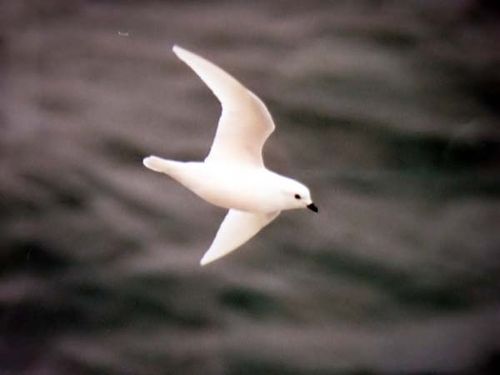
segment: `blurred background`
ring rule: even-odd
[[[477,374],[500,373],[500,103],[500,7],[495,0],[217,1],[174,1],[20,0],[0,3],[0,374],[105,374],[116,375],[197,374]],[[182,160],[201,160],[206,155],[216,128],[220,106],[207,88],[170,50],[174,42],[203,55],[235,75],[266,102],[278,125],[264,152],[269,167],[308,183],[321,212],[317,215],[304,211],[287,212],[234,254],[202,269],[198,263],[226,213],[200,200],[178,184],[141,166],[142,157],[151,154]]]

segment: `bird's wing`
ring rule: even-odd
[[[230,209],[223,221],[210,247],[199,262],[202,266],[214,261],[224,256],[233,251],[243,244],[255,235],[265,226],[278,216],[280,212],[262,213],[253,213]]]
[[[218,99],[222,107],[222,112],[215,137],[209,153],[205,161],[209,162],[240,163],[258,167],[263,166],[262,149],[265,142],[275,127],[273,120],[264,103],[255,95],[230,75],[212,63],[201,57],[178,46],[174,46],[173,51],[178,57],[194,70],[197,75],[201,78]]]

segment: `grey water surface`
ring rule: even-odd
[[[0,2],[0,375],[99,374],[122,375],[185,374],[475,374],[500,373],[500,103],[500,9],[495,1],[169,1],[25,0]],[[218,102],[196,76],[170,52],[175,43],[204,55],[232,73],[266,102],[278,127],[264,150],[268,167],[308,183],[321,213],[301,211],[287,212],[238,251],[203,269],[198,264],[225,213],[201,201],[178,184],[141,166],[142,157],[153,154],[180,160],[204,159],[213,137],[219,113]]]

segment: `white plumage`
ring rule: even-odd
[[[278,216],[283,209],[309,208],[314,211],[319,211],[311,199],[309,189],[301,183],[290,178],[282,176],[265,168],[262,156],[263,145],[275,127],[272,117],[264,104],[259,98],[226,72],[207,60],[178,46],[174,46],[173,51],[183,61],[201,78],[221,103],[222,111],[216,134],[209,153],[203,162],[183,162],[168,160],[153,156],[145,158],[143,162],[146,167],[157,172],[165,173],[205,200],[215,205],[229,209],[210,247],[201,259],[201,265],[207,264],[231,252],[246,242]]]

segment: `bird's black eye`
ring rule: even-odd
[[[301,196],[298,194],[296,194],[294,195],[295,199],[301,199]]]

